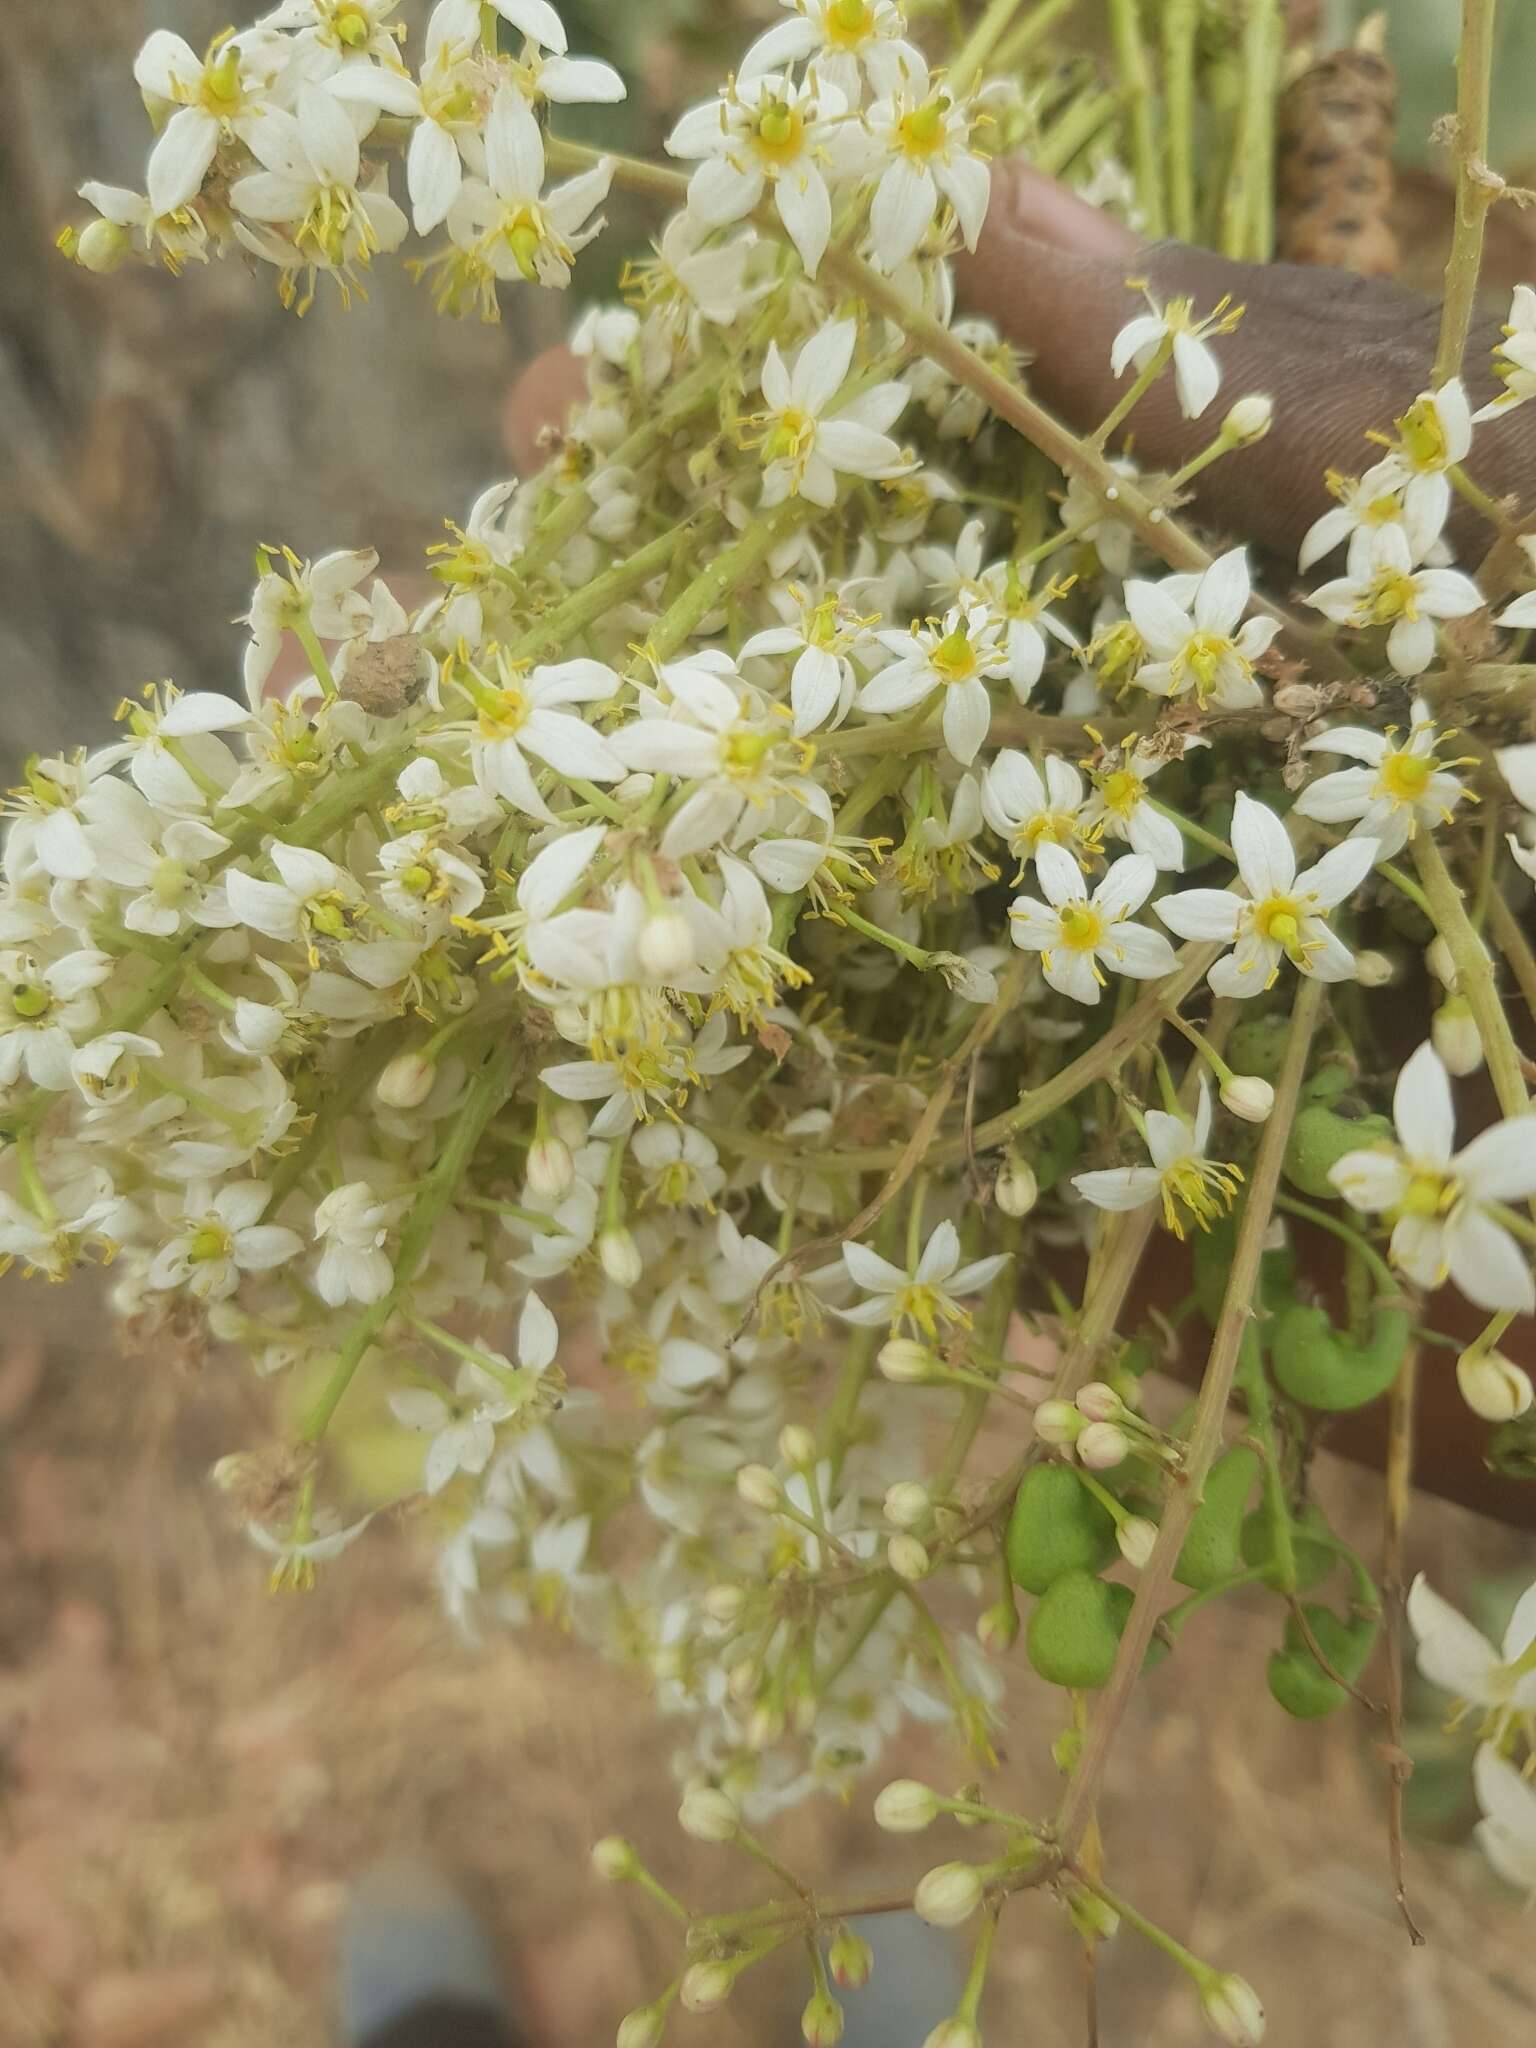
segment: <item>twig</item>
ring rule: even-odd
[[[1515,978],[1530,1014],[1536,1021],[1536,955],[1519,921],[1496,887],[1489,896],[1489,922],[1496,945]]]
[[[1306,1647],[1327,1678],[1340,1687],[1355,1703],[1374,1716],[1384,1715],[1386,1711],[1384,1703],[1373,1699],[1338,1669],[1329,1658],[1316,1637],[1299,1596],[1292,1592],[1287,1597],[1288,1608]]]
[[[1154,1550],[1141,1576],[1112,1674],[1087,1733],[1067,1787],[1057,1825],[1057,1838],[1070,1858],[1091,1821],[1110,1750],[1153,1635],[1159,1609],[1222,1438],[1222,1427],[1258,1280],[1264,1239],[1269,1225],[1286,1145],[1322,1002],[1322,985],[1310,978],[1301,979],[1271,1115],[1265,1126],[1235,1242],[1226,1288],[1202,1384],[1182,1470],[1168,1500]]]
[[[1521,1056],[1506,1017],[1496,983],[1495,970],[1467,914],[1462,892],[1449,870],[1431,831],[1418,832],[1411,843],[1415,862],[1439,932],[1451,954],[1456,973],[1457,992],[1467,1000],[1473,1014],[1494,1088],[1505,1117],[1521,1115],[1530,1107]]]
[[[1412,1488],[1418,1354],[1418,1345],[1410,1343],[1389,1401],[1381,1590],[1384,1609],[1384,1639],[1387,1662],[1385,1708],[1387,1727],[1385,1758],[1388,1769],[1388,1844],[1394,1895],[1412,1945],[1424,1945],[1425,1937],[1414,1919],[1407,1900],[1403,1810],[1404,1788],[1414,1768],[1403,1747],[1403,1692],[1401,1627],[1404,1608],[1403,1546]]]
[[[1445,270],[1441,328],[1432,376],[1434,388],[1459,374],[1476,300],[1488,206],[1503,188],[1486,163],[1489,138],[1494,31],[1498,0],[1462,0],[1462,25],[1457,57],[1458,99],[1454,131],[1457,160],[1457,197],[1452,246]]]

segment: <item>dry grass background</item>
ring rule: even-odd
[[[345,1881],[384,1848],[425,1843],[482,1880],[547,2048],[589,2048],[670,1970],[665,1930],[587,1876],[588,1842],[614,1826],[636,1837],[683,1895],[716,1901],[730,1868],[675,1830],[666,1769],[676,1732],[656,1724],[641,1688],[550,1634],[466,1650],[441,1623],[409,1525],[379,1528],[305,1600],[268,1598],[263,1569],[204,1478],[217,1454],[262,1433],[262,1397],[226,1363],[190,1383],[167,1360],[119,1357],[89,1290],[45,1290],[8,1277],[0,1365],[0,2048],[324,2048],[330,1944]],[[50,247],[79,176],[132,174],[142,136],[124,81],[128,56],[150,26],[172,22],[195,40],[224,24],[213,0],[7,0],[0,54],[0,741],[7,758],[103,733],[119,696],[162,673],[194,688],[233,683],[251,545],[284,538],[303,551],[370,541],[407,563],[502,465],[495,417],[509,373],[563,318],[549,301],[519,300],[502,329],[439,326],[401,279],[380,280],[373,313],[290,323],[238,266],[106,284],[64,269]],[[1276,1628],[1272,1611],[1230,1602],[1205,1618],[1135,1706],[1110,1777],[1102,1818],[1117,1880],[1191,1940],[1260,1983],[1284,2048],[1468,2048],[1536,2039],[1536,1961],[1529,1927],[1463,1844],[1415,1844],[1412,1895],[1430,1945],[1409,1951],[1386,1884],[1382,1774],[1357,1717],[1302,1730],[1267,1706],[1258,1676]],[[989,2008],[989,2041],[1049,2048],[1085,2040],[1080,1961],[1064,1923],[1038,1900],[1010,1913]],[[606,33],[648,77],[632,140],[645,147],[681,85],[672,68],[723,26],[715,0],[591,0],[589,48]],[[1128,1935],[1101,1956],[1098,2018],[1106,2048],[1179,2048],[1204,2036],[1182,1987]],[[878,1839],[862,1807],[819,1806],[785,1822],[785,1854],[828,1887],[891,1879],[966,1846]],[[1517,1540],[1432,1503],[1416,1518],[1409,1557],[1453,1597],[1522,1563]],[[678,2022],[677,2038],[733,2048],[794,2040],[798,1985],[763,1971],[715,2020]],[[1057,1701],[1018,1671],[1002,1801],[1043,1812]],[[1380,1507],[1377,1482],[1324,1462],[1320,1485],[1367,1546]],[[892,1765],[948,1781],[964,1767],[929,1738],[913,1738]]]

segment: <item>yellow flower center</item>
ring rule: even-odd
[[[1414,577],[1407,571],[1387,569],[1378,572],[1366,602],[1366,624],[1387,625],[1401,617],[1413,620],[1418,618]]]
[[[937,95],[922,106],[903,116],[897,126],[901,147],[908,156],[920,160],[927,160],[941,150],[946,140],[946,116],[950,105],[946,96]]]
[[[1460,1197],[1459,1182],[1428,1168],[1415,1171],[1399,1206],[1398,1214],[1428,1219],[1448,1212]]]
[[[345,47],[356,48],[366,45],[371,33],[371,25],[363,6],[346,1],[334,11],[332,18],[332,28],[338,42]]]
[[[1417,400],[1397,422],[1404,452],[1414,467],[1424,471],[1444,467],[1448,452],[1443,425],[1433,398],[1426,397]]]
[[[1102,943],[1106,932],[1106,921],[1102,913],[1087,901],[1068,905],[1059,912],[1061,940],[1067,948],[1089,954]]]
[[[240,77],[238,49],[228,45],[217,59],[206,63],[202,77],[200,98],[205,110],[221,118],[226,118],[238,109],[243,97]]]
[[[502,236],[512,254],[521,275],[529,282],[537,282],[536,258],[544,240],[541,224],[533,208],[523,206],[506,218],[501,229]]]
[[[484,738],[491,740],[513,737],[526,722],[533,708],[526,695],[518,689],[507,687],[486,693],[481,701],[478,718],[479,731]]]
[[[188,1249],[188,1259],[195,1264],[217,1262],[228,1258],[232,1247],[228,1231],[218,1221],[210,1220],[201,1225],[192,1235]]]
[[[1381,788],[1396,804],[1411,805],[1422,799],[1434,772],[1435,762],[1432,755],[1414,754],[1406,750],[1389,750],[1380,764],[1379,778]]]
[[[1294,898],[1276,895],[1265,899],[1255,907],[1255,924],[1260,934],[1289,953],[1296,947],[1300,938],[1301,908]]]
[[[754,730],[740,730],[729,735],[722,748],[722,758],[728,772],[748,774],[757,768],[771,749],[773,739],[766,733]]]
[[[953,1322],[968,1328],[971,1319],[968,1312],[949,1300],[939,1289],[923,1283],[912,1282],[897,1291],[892,1299],[893,1322],[906,1317],[929,1339],[937,1336],[940,1321]]]
[[[783,101],[776,100],[768,104],[758,116],[754,140],[758,153],[771,164],[784,165],[794,160],[801,152],[804,140],[805,122],[798,109]]]
[[[1143,787],[1141,779],[1127,768],[1110,773],[1099,785],[1101,798],[1106,809],[1123,819],[1128,818],[1142,799]]]
[[[829,41],[847,48],[854,48],[873,32],[875,25],[874,12],[867,0],[834,0],[825,17],[825,28]]]
[[[1202,703],[1215,689],[1219,671],[1225,657],[1233,651],[1232,643],[1227,636],[1197,631],[1186,645],[1182,655],[1183,664],[1192,678],[1195,694]]]
[[[1400,500],[1392,493],[1385,493],[1369,502],[1361,514],[1362,523],[1377,527],[1383,527],[1398,522],[1403,514]]]
[[[1185,1218],[1190,1216],[1202,1231],[1209,1231],[1212,1222],[1231,1206],[1243,1177],[1236,1165],[1221,1164],[1191,1155],[1175,1161],[1163,1172],[1161,1189],[1164,1224],[1182,1241]]]
[[[1069,812],[1042,810],[1030,818],[1023,827],[1020,838],[1026,848],[1037,847],[1042,841],[1070,847],[1079,834],[1075,813]]]
[[[401,871],[398,878],[400,885],[407,893],[424,898],[432,888],[434,881],[433,870],[423,862],[417,862]]]
[[[52,998],[46,986],[40,983],[23,982],[12,985],[10,992],[11,1008],[16,1016],[25,1021],[35,1021],[48,1013],[52,1006]]]
[[[966,631],[961,627],[951,632],[934,648],[931,658],[933,666],[947,683],[955,683],[967,680],[975,673],[978,664],[975,650]]]
[[[796,408],[791,407],[778,414],[764,448],[765,457],[770,462],[782,461],[797,462],[803,459],[815,438],[816,424],[815,419]]]

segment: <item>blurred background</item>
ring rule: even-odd
[[[0,2048],[326,2048],[330,1943],[346,1880],[387,1848],[427,1844],[481,1883],[547,2048],[588,2048],[674,1968],[667,1930],[588,1878],[586,1847],[611,1828],[633,1835],[681,1895],[720,1904],[732,1865],[675,1830],[668,1764],[676,1732],[656,1722],[641,1688],[549,1634],[468,1649],[441,1622],[409,1521],[379,1527],[305,1599],[267,1597],[264,1571],[205,1477],[218,1455],[262,1436],[266,1396],[228,1360],[204,1371],[126,1350],[86,1288],[53,1290],[9,1276],[0,1326]],[[500,327],[440,322],[396,265],[378,274],[372,305],[345,316],[326,295],[301,324],[240,264],[100,280],[64,264],[52,246],[82,177],[140,182],[147,131],[128,73],[148,30],[170,25],[199,46],[230,21],[225,0],[5,0],[0,66],[0,742],[8,780],[27,753],[102,741],[120,697],[163,675],[189,688],[236,688],[254,546],[378,546],[388,569],[419,574],[422,551],[506,465],[501,416],[509,380],[576,310],[548,295],[508,294]],[[1515,1907],[1468,1844],[1470,1731],[1443,1733],[1440,1695],[1414,1694],[1411,1897],[1430,1946],[1410,1952],[1390,1897],[1375,1726],[1358,1715],[1300,1729],[1269,1708],[1261,1683],[1274,1615],[1227,1602],[1143,1690],[1121,1742],[1102,1813],[1117,1872],[1191,1941],[1262,1986],[1275,2042],[1331,2048],[1468,2048],[1536,2039],[1536,1954]],[[562,0],[574,49],[608,57],[635,85],[627,107],[562,116],[621,148],[655,153],[678,107],[713,88],[773,0]],[[1426,133],[1451,100],[1456,0],[1398,0],[1389,44],[1403,80],[1397,220],[1411,275],[1432,284],[1447,234],[1450,202]],[[1036,1901],[1010,1914],[989,2006],[989,2040],[1048,2048],[1086,2041],[1080,1953],[1064,1922]],[[1430,1502],[1415,1517],[1409,1562],[1496,1630],[1531,1571],[1528,1543]],[[1099,2038],[1110,2048],[1178,2048],[1206,2037],[1181,1983],[1127,1935],[1100,1957]],[[785,1856],[829,1885],[891,1885],[948,1851],[875,1836],[863,1809],[820,1806],[789,1817]],[[1536,6],[1510,4],[1499,70],[1501,168],[1536,162]],[[794,2041],[803,1985],[757,1972],[724,2012],[676,2031],[729,2048]],[[1005,1804],[1045,1811],[1054,1707],[1018,1661]],[[1378,1482],[1323,1458],[1318,1487],[1343,1534],[1372,1552],[1381,1506]],[[616,199],[612,230],[582,266],[575,296],[609,294],[621,259],[654,224]],[[1500,283],[1536,275],[1521,215],[1496,213]],[[942,1747],[914,1736],[890,1756],[890,1774],[958,1775]],[[1318,35],[1344,33],[1365,9],[1310,4]]]

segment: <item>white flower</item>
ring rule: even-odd
[[[1279,628],[1279,621],[1262,614],[1243,621],[1251,593],[1245,548],[1237,547],[1218,557],[1196,582],[1192,597],[1184,599],[1187,578],[1168,578],[1161,585],[1139,580],[1127,581],[1124,594],[1126,609],[1150,656],[1135,672],[1136,684],[1157,696],[1175,698],[1190,692],[1201,709],[1241,710],[1262,702],[1262,694],[1253,676],[1253,662],[1267,650]]]
[[[1361,572],[1323,584],[1306,601],[1330,619],[1360,629],[1389,626],[1386,648],[1387,659],[1398,674],[1412,678],[1423,672],[1434,659],[1436,644],[1435,620],[1467,616],[1484,606],[1483,595],[1470,577],[1455,569],[1413,566],[1409,540],[1402,526],[1388,525],[1379,528]]]
[[[559,54],[564,54],[568,46],[567,33],[558,13],[548,0],[490,0],[496,12],[531,41]]]
[[[237,867],[228,870],[224,879],[233,920],[274,939],[315,946],[319,938],[338,941],[350,935],[362,908],[362,893],[356,881],[332,859],[311,849],[276,841],[267,849],[280,878],[275,882],[258,878]]]
[[[479,715],[469,748],[475,781],[488,794],[533,817],[550,822],[552,815],[537,787],[526,757],[531,754],[563,777],[605,783],[621,780],[626,765],[610,742],[566,706],[609,700],[620,688],[616,674],[602,663],[584,657],[523,672],[497,657],[495,684],[482,680],[475,692]]]
[[[1116,335],[1111,348],[1111,373],[1118,378],[1133,364],[1138,373],[1146,369],[1158,352],[1165,349],[1171,358],[1177,395],[1185,418],[1199,418],[1214,398],[1221,382],[1220,364],[1203,336],[1229,332],[1235,320],[1225,299],[1205,318],[1196,320],[1191,299],[1175,298],[1162,307],[1148,290],[1144,293],[1149,310],[1132,318]]]
[[[971,1317],[958,1298],[980,1292],[1003,1270],[1011,1254],[993,1255],[962,1265],[959,1236],[954,1224],[946,1220],[934,1228],[913,1271],[905,1271],[861,1244],[850,1242],[843,1246],[843,1258],[849,1277],[869,1298],[839,1313],[845,1321],[861,1326],[898,1328],[907,1324],[930,1341],[939,1334],[941,1323],[969,1328]]]
[[[496,280],[521,279],[559,290],[567,287],[575,254],[595,238],[605,223],[590,217],[608,195],[613,165],[606,159],[544,195],[545,155],[540,125],[527,101],[510,84],[498,88],[484,132],[486,180],[468,179],[460,186],[447,215],[448,232],[454,243]]]
[[[1474,1786],[1483,1817],[1474,1831],[1479,1845],[1496,1873],[1529,1898],[1536,1895],[1536,1789],[1488,1742],[1478,1747],[1473,1766]]]
[[[1509,318],[1504,328],[1504,340],[1496,346],[1494,372],[1505,383],[1505,391],[1471,416],[1474,424],[1496,417],[1536,396],[1536,288],[1518,283],[1513,289]]]
[[[1303,790],[1294,805],[1295,814],[1331,824],[1353,823],[1351,836],[1368,836],[1378,841],[1378,859],[1393,858],[1421,823],[1431,829],[1448,821],[1465,792],[1460,780],[1441,766],[1436,754],[1437,732],[1426,702],[1417,698],[1411,707],[1412,724],[1404,744],[1395,745],[1396,729],[1382,733],[1365,728],[1335,727],[1305,743],[1305,750],[1347,755],[1367,764],[1363,767],[1340,770],[1317,779]]]
[[[1084,1004],[1097,1004],[1106,979],[1103,968],[1138,979],[1152,979],[1172,971],[1177,963],[1168,941],[1159,933],[1130,921],[1155,886],[1158,871],[1151,860],[1132,853],[1112,863],[1090,897],[1086,878],[1072,855],[1048,840],[1036,846],[1034,870],[1048,903],[1022,896],[1014,900],[1009,911],[1011,936],[1019,948],[1040,953],[1045,977],[1052,987]]]
[[[1147,782],[1174,757],[1133,746],[1108,753],[1100,766],[1090,768],[1092,791],[1080,812],[1080,828],[1086,837],[1102,832],[1128,842],[1132,851],[1150,858],[1161,871],[1182,872],[1185,858],[1183,836],[1177,824],[1157,809],[1147,792]]]
[[[521,1360],[530,1369],[520,1373],[498,1354],[486,1352],[484,1363],[466,1358],[460,1367],[453,1398],[431,1387],[411,1387],[391,1393],[388,1404],[397,1421],[409,1429],[433,1435],[423,1467],[423,1484],[429,1496],[437,1494],[461,1471],[477,1476],[485,1471],[496,1448],[498,1428],[524,1408],[532,1397],[537,1370],[530,1358]],[[519,1335],[519,1352],[538,1353],[546,1364],[554,1356],[555,1320],[536,1294],[530,1293],[524,1304]]]
[[[1516,1604],[1499,1649],[1435,1591],[1421,1572],[1414,1580],[1407,1599],[1407,1618],[1417,1640],[1417,1664],[1422,1676],[1466,1704],[1490,1710],[1490,1732],[1497,1733],[1516,1714],[1536,1710],[1536,1666],[1520,1668],[1536,1637],[1536,1585],[1528,1589]]]
[[[471,915],[485,898],[485,884],[476,859],[462,850],[441,844],[430,831],[417,831],[386,842],[379,851],[379,873],[382,879],[381,893],[388,907],[411,923],[437,933],[447,929],[451,921]]]
[[[853,106],[860,102],[862,73],[875,93],[887,95],[897,90],[903,77],[921,62],[916,50],[902,38],[906,24],[896,0],[779,0],[795,17],[767,29],[750,47],[739,66],[739,77],[748,78],[759,72],[785,70],[804,59],[813,57],[816,75],[835,86]]]
[[[1303,539],[1298,556],[1298,568],[1306,570],[1347,540],[1347,573],[1353,577],[1369,574],[1377,535],[1387,526],[1401,527],[1412,562],[1424,562],[1435,548],[1444,520],[1434,518],[1435,507],[1420,496],[1409,506],[1400,470],[1387,458],[1356,478],[1330,473],[1327,479],[1329,489],[1340,502],[1313,522]]]
[[[222,139],[234,135],[258,154],[273,107],[267,92],[283,57],[280,43],[256,30],[215,43],[206,60],[199,59],[182,37],[162,28],[149,35],[134,61],[134,78],[148,99],[177,107],[165,124],[148,162],[148,203],[157,217],[173,213],[197,196]]]
[[[909,709],[927,699],[937,688],[944,692],[942,728],[946,747],[956,760],[969,767],[986,738],[993,710],[986,680],[1006,676],[1009,664],[1004,625],[982,606],[950,609],[940,624],[919,627],[910,632],[881,631],[877,638],[897,657],[862,689],[857,702],[865,712],[894,712]]]
[[[952,551],[931,547],[917,550],[917,560],[939,588],[964,604],[980,602],[1007,621],[1008,678],[1020,703],[1026,703],[1042,672],[1049,647],[1047,634],[1074,651],[1080,645],[1074,632],[1047,608],[1051,599],[1065,592],[1052,582],[1036,595],[1031,592],[1032,569],[1006,557],[983,568],[985,523],[980,518],[966,523]]]
[[[295,1534],[280,1538],[258,1525],[250,1525],[246,1532],[256,1546],[275,1560],[271,1575],[271,1583],[275,1590],[286,1582],[301,1588],[313,1585],[315,1563],[333,1560],[358,1539],[373,1518],[369,1513],[349,1526],[320,1536],[302,1537]]]
[[[253,708],[260,707],[264,687],[277,661],[285,633],[302,627],[323,640],[347,640],[368,629],[372,607],[355,586],[375,569],[379,558],[373,549],[336,551],[309,565],[287,550],[283,550],[283,573],[268,567],[260,577],[245,621],[251,629],[252,641],[246,652],[243,671],[248,702]]]
[[[478,39],[478,17],[454,0],[435,7],[426,30],[419,84],[392,66],[348,63],[326,83],[338,99],[370,106],[414,121],[406,157],[407,186],[416,233],[426,235],[443,222],[463,183],[463,165],[458,138],[479,133],[483,107],[479,94],[475,46]]]
[[[920,56],[902,63],[900,83],[866,115],[877,163],[884,163],[870,209],[871,252],[875,266],[889,273],[900,268],[914,253],[944,199],[949,200],[966,247],[974,251],[988,211],[991,176],[985,162],[969,148],[974,108],[958,102],[944,82],[931,83],[926,63]]]
[[[852,704],[857,681],[849,654],[869,647],[869,623],[848,611],[842,596],[834,592],[813,603],[793,589],[774,593],[772,600],[788,622],[754,633],[741,645],[739,661],[792,654],[796,656],[790,679],[790,700],[796,737],[815,731],[830,720],[839,725]]]
[[[401,1200],[381,1200],[365,1181],[354,1181],[337,1187],[317,1204],[314,1214],[314,1238],[323,1248],[315,1274],[315,1286],[322,1299],[333,1308],[354,1301],[366,1305],[383,1299],[394,1280],[392,1261],[384,1248],[391,1229],[406,1204]]]
[[[1404,1064],[1394,1091],[1393,1116],[1398,1138],[1397,1149],[1350,1152],[1330,1170],[1332,1183],[1354,1208],[1392,1218],[1391,1261],[1416,1285],[1432,1291],[1450,1279],[1471,1302],[1492,1312],[1507,1310],[1530,1314],[1536,1307],[1536,1294],[1526,1253],[1486,1205],[1520,1200],[1536,1192],[1536,1127],[1523,1116],[1498,1122],[1454,1153],[1455,1115],[1449,1076],[1432,1044],[1426,1043]]]
[[[189,1187],[179,1229],[157,1252],[149,1268],[146,1284],[155,1289],[183,1288],[204,1302],[222,1300],[234,1293],[244,1272],[267,1272],[296,1257],[304,1248],[299,1233],[282,1225],[260,1223],[272,1191],[260,1180],[228,1183],[216,1191],[206,1183]]]
[[[1380,468],[1403,493],[1405,520],[1416,528],[1438,534],[1444,525],[1450,509],[1451,487],[1448,470],[1465,460],[1472,442],[1472,422],[1468,397],[1459,377],[1430,393],[1422,393],[1396,423],[1399,439],[1391,444]]]
[[[1000,750],[981,777],[980,806],[988,825],[1006,840],[1020,861],[1020,875],[1042,845],[1053,844],[1071,851],[1090,851],[1094,837],[1086,819],[1082,778],[1077,768],[1057,755],[1046,755],[1042,772],[1026,755],[1012,748]]]
[[[1510,628],[1525,628],[1536,624],[1536,591],[1529,591],[1517,597],[1497,615],[1497,623]],[[1536,536],[1526,534],[1518,537],[1530,569],[1536,572]],[[1502,750],[1502,754],[1536,759],[1536,743],[1523,748],[1509,748]],[[1536,807],[1536,777],[1528,785],[1528,795],[1520,798],[1528,809]]]
[[[1163,1110],[1148,1110],[1139,1118],[1151,1165],[1089,1171],[1072,1176],[1072,1185],[1089,1204],[1111,1211],[1133,1210],[1160,1198],[1165,1226],[1182,1240],[1188,1216],[1204,1231],[1230,1206],[1242,1177],[1236,1166],[1213,1162],[1205,1156],[1213,1117],[1209,1084],[1202,1072],[1194,1120]]]
[[[1333,848],[1299,876],[1290,839],[1276,814],[1240,790],[1236,797],[1231,837],[1239,875],[1248,900],[1228,890],[1205,888],[1184,891],[1162,899],[1154,907],[1160,918],[1181,938],[1233,942],[1233,950],[1214,964],[1207,980],[1218,996],[1255,996],[1272,985],[1285,958],[1301,972],[1328,983],[1354,978],[1354,957],[1328,925],[1327,915],[1356,891],[1377,860],[1376,841],[1354,837]]]
[[[47,963],[24,951],[0,951],[0,1088],[13,1088],[23,1075],[36,1087],[57,1091],[69,1088],[77,1038],[91,1032],[101,1012],[95,989],[111,975],[113,963],[108,953],[82,948]]]
[[[407,232],[406,216],[381,186],[359,189],[362,166],[357,128],[343,105],[323,85],[301,89],[295,114],[272,110],[252,146],[264,168],[234,182],[229,199],[238,216],[235,231],[246,248],[284,271],[280,286],[285,303],[310,304],[315,272],[324,270],[338,278],[345,300],[356,271],[368,267],[375,253],[396,249]],[[310,281],[301,297],[297,279],[302,272]]]
[[[823,163],[835,160],[835,139],[829,124],[849,110],[844,95],[812,74],[798,84],[777,73],[757,73],[734,82],[716,99],[685,112],[666,141],[667,152],[684,160],[701,160],[689,183],[688,210],[703,224],[714,228],[740,220],[755,208],[769,185],[781,220],[809,276],[815,276],[831,233],[832,205]]]
[[[228,849],[229,840],[197,819],[163,818],[137,791],[114,778],[105,778],[94,785],[86,800],[87,834],[99,876],[123,890],[133,892],[121,908],[125,928],[163,938],[175,936],[195,913],[202,898],[204,865]]]
[[[898,476],[913,466],[885,430],[896,422],[908,399],[907,387],[896,381],[873,386],[836,413],[826,413],[850,372],[858,325],[851,319],[827,323],[801,345],[792,370],[787,370],[775,342],[769,345],[760,379],[767,410],[752,421],[762,432],[761,453],[765,468],[761,503],[771,507],[794,495],[823,508],[835,503],[837,473],[877,479]]]

